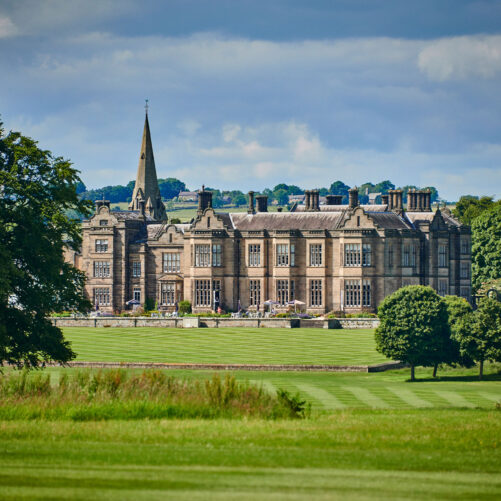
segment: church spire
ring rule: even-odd
[[[145,120],[139,161],[135,185],[131,202],[129,206],[130,210],[140,210],[141,202],[145,204],[147,214],[148,214],[156,220],[166,220],[165,208],[160,195],[155,165],[148,118],[148,100],[146,100],[145,112]]]

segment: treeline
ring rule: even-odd
[[[131,202],[135,181],[130,181],[127,185],[123,185],[105,186],[106,187],[91,190],[87,190],[84,184],[80,183],[77,190],[81,197],[94,201],[99,200],[104,198],[112,203],[127,202]],[[186,184],[179,180],[174,178],[168,178],[164,179],[158,179],[158,182],[161,195],[164,200],[169,200],[178,196],[179,192],[186,190]]]
[[[105,198],[113,203],[124,202],[130,202],[134,186],[134,180],[125,185],[108,186],[88,191],[82,182],[78,187],[78,192],[82,197],[94,201]],[[272,189],[266,188],[260,193],[268,196],[270,202],[275,201],[280,205],[289,204],[289,195],[304,195],[304,189],[296,185],[289,185],[281,182]],[[213,192],[213,204],[216,208],[229,203],[235,206],[245,205],[247,201],[247,194],[239,190],[220,190],[216,188],[205,188]],[[395,184],[388,180],[385,180],[375,184],[367,182],[358,187],[360,203],[365,204],[369,202],[369,194],[374,193],[386,194],[388,191],[396,188]],[[177,197],[180,191],[187,191],[186,184],[176,178],[158,179],[161,196],[165,200],[171,200]],[[319,187],[320,196],[331,194],[343,196],[343,204],[348,202],[348,190],[352,187],[339,180],[334,182],[328,187]],[[409,189],[419,189],[416,185],[407,185],[402,187],[404,204],[407,202],[407,193]],[[438,199],[438,192],[435,187],[429,186],[421,189],[430,189],[432,203]]]

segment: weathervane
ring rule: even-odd
[[[145,110],[147,115],[148,113],[149,106],[148,104],[149,100],[147,99],[145,99]]]

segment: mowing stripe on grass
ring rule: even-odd
[[[390,386],[387,386],[386,389],[394,394],[404,402],[409,405],[413,407],[431,407],[434,405],[427,401],[422,399],[415,394],[412,390],[403,388],[399,388]]]
[[[463,396],[456,392],[450,391],[446,391],[434,390],[437,395],[438,395],[447,401],[452,405],[456,407],[467,407],[472,408],[476,406],[464,398]]]
[[[501,394],[499,394],[497,395],[486,392],[479,392],[478,395],[484,398],[484,399],[492,401],[496,403],[501,402]]]
[[[296,384],[296,386],[299,390],[303,392],[317,400],[321,405],[323,407],[327,409],[337,409],[346,408],[346,405],[343,403],[335,396],[331,393],[323,389],[316,386],[304,383]]]
[[[271,394],[275,395],[277,390],[276,389],[275,385],[270,381],[265,379],[261,380],[249,380],[249,384],[250,383],[258,387],[262,387],[263,390]]]
[[[72,343],[72,348],[77,354],[77,361],[109,361],[187,363],[226,363],[336,365],[365,365],[387,362],[385,358],[375,350],[374,334],[372,330],[349,330],[258,328],[227,328],[223,329],[205,328],[189,330],[170,328],[109,328],[63,328],[65,337]]]
[[[379,408],[388,408],[389,406],[386,402],[377,396],[372,393],[372,392],[365,388],[354,386],[343,386],[343,388],[347,390],[353,394],[355,398],[366,405],[370,407]]]

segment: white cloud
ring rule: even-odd
[[[497,134],[501,124],[501,104],[498,98],[497,37],[420,41],[382,38],[280,42],[227,38],[210,33],[181,38],[155,37],[119,37],[104,33],[88,33],[58,40],[55,45],[43,44],[28,57],[16,59],[16,66],[0,78],[0,106],[5,126],[18,128],[41,141],[43,146],[72,159],[90,187],[127,182],[135,176],[143,116],[143,98],[150,98],[150,122],[159,177],[177,176],[193,188],[204,184],[226,188],[259,189],[286,181],[309,188],[328,185],[338,178],[349,184],[390,179],[397,184],[435,185],[450,200],[465,192],[490,193],[498,185],[501,155]],[[476,86],[480,74],[490,77]],[[466,79],[469,85],[457,85],[457,79]],[[441,81],[440,85],[430,85],[428,78]],[[475,59],[484,62],[475,67]]]
[[[18,30],[14,24],[9,17],[4,17],[0,15],[0,38],[4,38],[12,36],[16,34]]]
[[[432,80],[443,82],[449,80],[464,80],[470,78],[491,78],[501,71],[501,35],[476,37],[472,36],[456,37],[438,40],[428,44],[418,55],[418,67]]]

